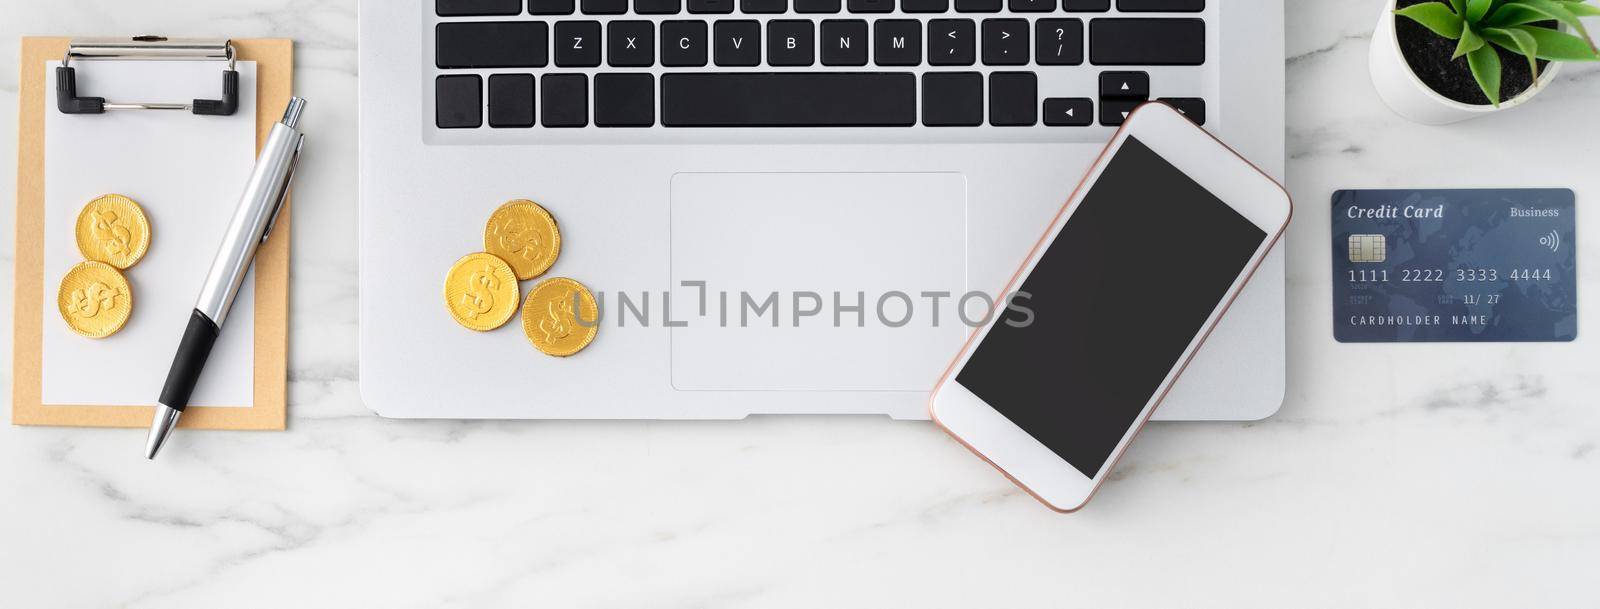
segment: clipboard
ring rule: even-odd
[[[191,59],[207,54],[187,41],[157,37],[97,40],[100,44],[77,44],[64,37],[24,37],[21,48],[14,311],[12,424],[105,427],[148,427],[154,409],[149,405],[99,405],[88,403],[46,403],[43,392],[45,323],[65,323],[45,309],[45,295],[59,278],[46,273],[46,113],[83,114],[178,110],[195,115],[188,120],[208,120],[209,116],[231,115],[240,105],[254,109],[255,151],[259,147],[290,97],[293,65],[292,41],[284,39],[252,39],[223,41],[226,57],[203,57],[227,62],[220,78],[208,84],[217,94],[191,101],[155,100],[119,101],[117,91],[81,90],[70,69],[72,61],[116,57],[131,60]],[[282,430],[286,422],[286,398],[288,281],[290,202],[286,201],[277,221],[277,238],[266,241],[254,262],[253,331],[250,335],[253,368],[248,407],[191,405],[180,422],[182,428],[253,430]],[[254,98],[241,105],[236,62],[254,62]],[[153,405],[160,390],[160,377],[149,380],[148,399],[139,402]],[[155,238],[209,240],[216,235],[162,235],[158,226]],[[135,298],[135,315],[178,315],[185,311],[141,311]],[[49,78],[47,63],[60,62],[53,79]],[[234,198],[216,202],[231,211]],[[47,95],[51,80],[56,83],[56,96]],[[173,334],[171,348],[176,350],[178,335]],[[53,96],[61,103],[46,103]]]

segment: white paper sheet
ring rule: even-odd
[[[55,110],[55,61],[46,68],[44,269],[42,371],[42,401],[47,404],[98,405],[149,405],[156,401],[205,276],[255,159],[255,62],[238,62],[240,106],[232,117],[198,116],[182,111],[112,110],[100,115],[64,115]],[[132,286],[134,306],[131,318],[119,333],[104,339],[86,339],[69,330],[56,305],[59,281],[71,267],[83,260],[74,240],[75,220],[86,202],[107,193],[125,194],[142,205],[152,225],[151,247],[141,262],[124,272]],[[95,61],[75,63],[79,94],[104,97],[113,102],[164,102],[220,97],[222,64],[217,62]],[[237,298],[190,403],[197,406],[251,406],[253,402],[254,275],[252,271]]]

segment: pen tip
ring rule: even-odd
[[[172,408],[165,405],[157,405],[147,438],[146,451],[147,460],[153,460],[178,422],[181,411]]]

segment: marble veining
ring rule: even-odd
[[[1524,109],[1444,129],[1408,124],[1381,106],[1366,77],[1368,35],[1381,1],[1288,0],[1288,185],[1298,205],[1289,243],[1290,395],[1278,416],[1256,423],[1160,424],[1149,427],[1087,511],[1066,518],[1048,512],[929,425],[867,417],[759,417],[736,423],[383,421],[362,406],[356,382],[356,0],[3,1],[0,26],[0,192],[14,193],[18,36],[33,34],[169,34],[291,37],[297,39],[296,89],[315,103],[305,122],[312,139],[295,189],[289,433],[188,433],[180,454],[151,465],[138,458],[143,431],[0,428],[0,607],[1018,607],[1593,607],[1593,566],[1600,563],[1600,350],[1590,333],[1600,299],[1584,292],[1578,341],[1559,345],[1340,345],[1330,336],[1328,214],[1331,191],[1348,187],[1565,186],[1577,190],[1580,209],[1600,194],[1597,66],[1567,66],[1556,84]],[[11,285],[14,238],[10,209],[0,216],[0,276]],[[1580,245],[1582,281],[1600,286],[1600,249]],[[1600,236],[1600,213],[1579,212],[1580,234]],[[11,386],[8,348],[0,384]]]

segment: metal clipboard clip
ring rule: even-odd
[[[238,105],[238,73],[235,68],[236,52],[229,39],[168,38],[160,36],[137,36],[124,38],[85,38],[72,40],[60,66],[56,70],[57,105],[60,112],[66,114],[101,114],[110,109],[173,110],[189,111],[197,115],[230,116],[236,112]],[[79,96],[72,62],[75,58],[81,61],[111,59],[166,60],[214,60],[227,62],[223,73],[221,99],[196,99],[186,103],[110,103],[103,97]]]

